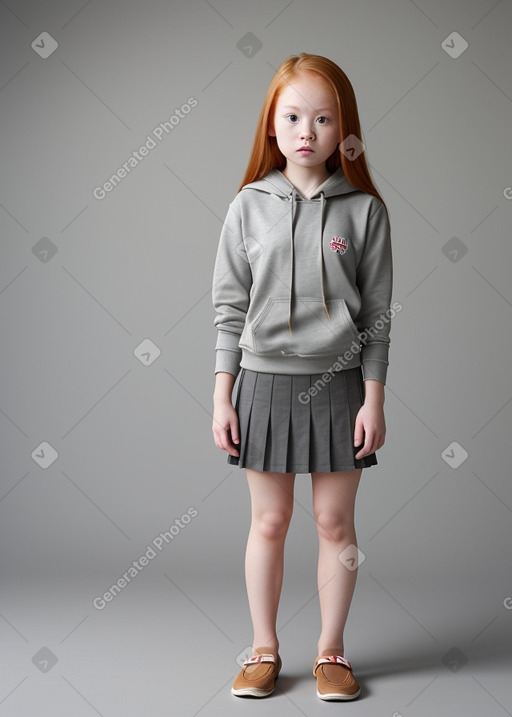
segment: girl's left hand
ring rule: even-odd
[[[385,440],[386,428],[383,406],[377,402],[365,402],[359,411],[356,417],[354,436],[354,447],[362,446],[364,440],[364,445],[355,456],[356,459],[360,459],[374,452],[383,446]]]

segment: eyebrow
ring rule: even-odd
[[[313,112],[317,113],[318,112],[332,111],[332,108],[321,108],[319,109],[313,109]],[[293,106],[287,105],[289,106],[285,106],[281,109],[286,110],[290,109],[293,110],[299,110],[300,108]]]

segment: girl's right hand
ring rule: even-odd
[[[222,450],[226,451],[230,456],[239,457],[239,452],[234,444],[239,444],[239,429],[238,416],[230,400],[216,400],[214,403],[214,409],[212,429],[214,435],[215,445]]]

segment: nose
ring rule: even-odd
[[[303,140],[307,139],[311,140],[314,139],[314,133],[313,131],[307,122],[306,122],[301,130],[301,131],[300,135]]]

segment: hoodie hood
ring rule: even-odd
[[[290,218],[290,283],[288,321],[289,332],[292,333],[292,316],[294,265],[295,260],[294,255],[294,220],[297,206],[297,202],[318,202],[319,206],[318,221],[318,245],[321,268],[321,290],[324,309],[329,321],[331,319],[326,303],[324,287],[325,270],[322,241],[323,237],[325,206],[328,198],[359,191],[350,184],[346,178],[341,167],[340,167],[320,185],[316,189],[313,195],[307,199],[303,198],[293,185],[283,174],[280,170],[274,169],[262,178],[244,186],[241,191],[251,189],[273,195],[285,202],[289,202],[290,208],[289,214]]]

